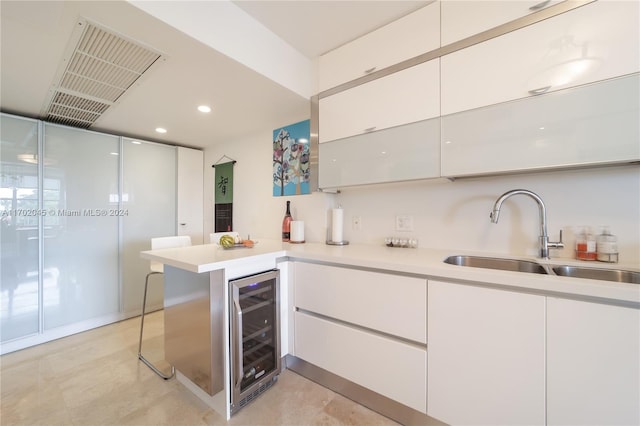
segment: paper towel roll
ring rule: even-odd
[[[339,208],[335,208],[337,209],[332,209],[332,224],[331,241],[336,242],[343,242],[343,209]]]
[[[304,242],[304,221],[292,221],[291,224],[291,229],[290,227],[291,233],[290,238],[291,242]]]

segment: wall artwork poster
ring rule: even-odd
[[[293,195],[310,194],[310,148],[309,144],[310,134],[310,119],[283,127],[273,131],[273,196],[286,196]]]
[[[224,163],[218,163],[214,165],[215,171],[214,197],[215,203],[214,207],[215,223],[215,232],[228,232],[233,230],[233,168],[235,160]]]

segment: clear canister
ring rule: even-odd
[[[618,261],[618,254],[617,237],[614,235],[612,235],[608,226],[603,226],[601,232],[597,238],[597,260],[602,262],[617,263]]]

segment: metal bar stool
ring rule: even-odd
[[[165,380],[172,378],[175,374],[175,367],[171,365],[171,374],[167,375],[162,372],[142,355],[142,346],[144,322],[148,285],[150,276],[158,274],[161,275],[164,273],[164,265],[161,263],[152,261],[150,264],[150,272],[146,275],[142,307],[140,333],[138,351],[138,359],[140,360],[159,376]],[[166,248],[186,247],[191,245],[191,238],[188,236],[171,236],[169,237],[164,237],[152,238],[151,243],[151,250]]]

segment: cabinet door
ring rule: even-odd
[[[442,175],[451,177],[527,170],[621,163],[640,160],[638,116],[640,116],[640,73],[628,76],[559,91],[543,96],[528,98],[450,115],[442,118]]]
[[[400,71],[328,97],[319,100],[319,142],[321,143],[419,121],[439,116],[439,58]]]
[[[330,142],[319,144],[319,187],[324,189],[367,184],[403,181],[439,177],[441,164],[440,155],[440,118],[427,120]]]
[[[378,70],[382,69],[440,47],[439,39],[440,5],[436,2],[420,9],[319,57],[319,92],[323,91]]]
[[[507,1],[465,0],[443,0],[441,4],[441,41],[442,47],[458,41],[538,11],[560,2],[562,0],[515,0]]]
[[[141,311],[145,279],[150,267],[149,261],[140,257],[140,251],[151,250],[151,238],[175,235],[176,227],[176,148],[172,146],[123,138],[123,153],[122,157],[123,175],[123,184],[122,207],[127,213],[122,222],[122,277],[123,283],[121,296],[125,314],[129,316],[138,315]],[[147,311],[163,308],[163,277],[156,275],[150,277],[146,305]]]
[[[426,280],[417,278],[298,262],[295,265],[295,307],[362,326],[422,343],[426,343]]]
[[[114,317],[120,312],[119,265],[119,222],[123,216],[113,212],[118,210],[120,147],[119,137],[46,123],[44,149],[46,156],[44,167],[44,201],[46,209],[71,213],[48,215],[44,218],[44,237],[43,260],[45,277],[43,285],[44,317],[44,329],[50,330],[58,327],[76,325],[88,320]]]
[[[426,414],[426,376],[427,350],[419,347],[358,329],[299,312],[295,312],[295,353],[299,358],[362,386],[421,412]]]
[[[177,154],[177,172],[178,176],[177,193],[177,217],[178,223],[177,234],[190,236],[194,245],[203,243],[203,187],[204,183],[203,178],[204,171],[203,166],[203,151],[181,147],[179,146]]]
[[[640,310],[636,309],[554,298],[547,298],[547,419],[549,425],[579,424],[584,425],[625,425],[640,424]]]
[[[39,208],[38,199],[39,184],[38,173],[38,121],[0,114],[0,168],[1,172],[0,187],[0,205],[2,209],[0,220],[0,340],[3,343],[38,333],[41,291],[39,284],[39,216],[33,213]],[[52,270],[46,268],[42,284],[55,285],[54,277],[58,275]],[[46,194],[50,195],[59,183],[55,181],[46,181]],[[47,196],[43,208],[47,209],[59,207]],[[55,235],[55,230],[47,228],[43,234],[44,238],[50,238]]]
[[[428,282],[428,415],[450,424],[541,425],[545,424],[545,297],[435,281]]]
[[[442,57],[442,115],[531,96],[537,93],[548,92],[632,73],[640,70],[640,38],[636,36],[639,25],[639,1],[597,1],[521,29]]]

